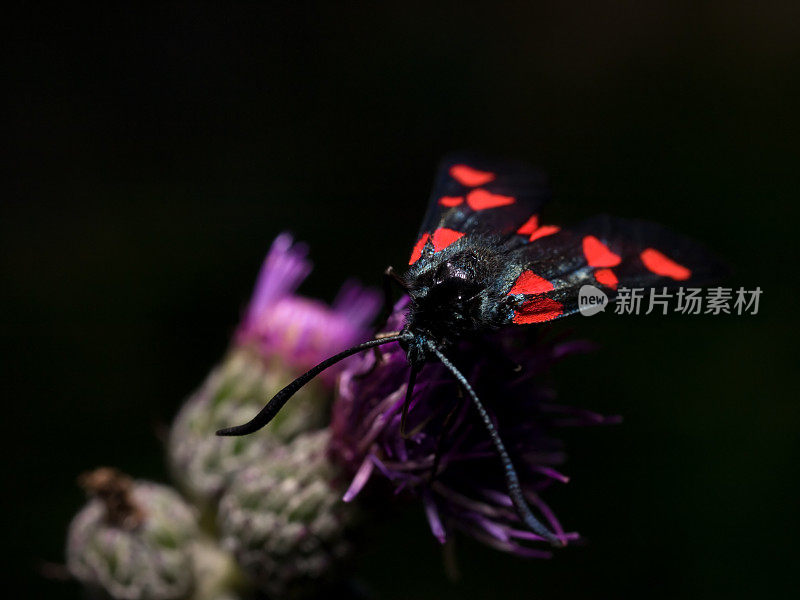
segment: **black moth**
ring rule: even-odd
[[[600,286],[612,301],[620,285],[640,288],[697,284],[716,278],[723,269],[703,248],[652,223],[598,216],[567,230],[541,222],[539,211],[549,195],[541,173],[522,164],[466,155],[454,155],[445,159],[439,168],[429,205],[406,274],[399,275],[390,267],[385,274],[385,284],[398,283],[411,299],[402,331],[385,334],[330,357],[285,387],[248,423],[216,432],[221,436],[247,435],[267,425],[297,390],[328,367],[356,353],[380,345],[398,342],[407,354],[410,372],[401,422],[403,430],[417,373],[426,361],[439,361],[452,373],[474,404],[502,461],[509,495],[519,516],[529,529],[557,546],[564,543],[535,517],[523,495],[518,476],[500,435],[484,405],[462,373],[445,355],[460,338],[477,336],[506,327],[541,323],[578,312],[578,290],[584,285]],[[387,308],[392,294],[387,284]]]

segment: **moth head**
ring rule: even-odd
[[[416,278],[414,288],[410,290],[415,309],[415,321],[426,329],[439,332],[439,335],[452,335],[476,329],[476,319],[480,320],[483,303],[484,282],[480,258],[475,252],[467,251],[444,256]]]

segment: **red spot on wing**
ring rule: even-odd
[[[472,187],[483,185],[494,180],[496,176],[493,172],[481,171],[464,164],[457,164],[450,167],[449,172],[452,177],[465,186]]]
[[[557,226],[551,225],[547,225],[540,227],[530,235],[529,242],[531,242],[542,237],[548,236],[558,232],[561,228]]]
[[[593,267],[613,267],[618,265],[621,261],[620,256],[614,253],[596,237],[591,235],[583,238],[583,251],[589,265]]]
[[[410,257],[409,265],[414,264],[421,256],[424,247],[430,237],[428,233],[424,233],[417,242],[412,250],[411,259]]]
[[[607,268],[597,269],[594,274],[596,281],[605,286],[616,290],[618,283],[618,279],[612,270]]]
[[[477,211],[492,208],[513,204],[516,201],[514,197],[497,194],[495,194],[483,189],[477,189],[470,191],[467,195],[467,202],[472,209]]]
[[[439,199],[439,204],[446,207],[454,207],[460,205],[464,200],[464,198],[460,196],[456,197],[452,196],[444,196]]]
[[[552,225],[547,225],[539,226],[539,222],[538,215],[533,215],[517,230],[517,234],[529,236],[529,242],[531,242],[542,237],[548,236],[560,231],[560,227]]]
[[[529,235],[533,234],[538,227],[538,215],[534,213],[517,231],[517,233],[523,235]]]
[[[433,236],[434,251],[437,252],[444,249],[457,240],[464,236],[464,233],[447,228],[439,228],[434,231]]]
[[[683,281],[691,278],[691,270],[677,263],[660,252],[652,248],[648,248],[641,252],[640,257],[643,263],[648,270],[658,275],[672,278],[673,280]]]
[[[424,233],[417,242],[413,248],[409,264],[410,265],[414,264],[421,256],[424,248],[429,239],[433,242],[434,252],[441,251],[460,238],[465,234],[448,228],[437,228],[434,232],[432,236],[428,233]]]
[[[519,294],[542,294],[554,289],[552,283],[529,270],[526,270],[521,273],[508,293],[508,295]]]
[[[539,297],[524,303],[514,312],[513,322],[516,324],[525,324],[545,322],[556,318],[563,314],[563,308],[562,304],[550,298],[544,297]]]

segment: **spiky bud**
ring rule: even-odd
[[[293,378],[294,372],[290,371],[275,358],[268,361],[259,352],[247,346],[234,348],[218,367],[214,369],[202,386],[183,406],[172,427],[169,442],[169,461],[174,477],[187,492],[202,505],[213,504],[230,479],[242,468],[254,460],[261,460],[271,449],[294,438],[298,433],[322,426],[327,416],[328,392],[315,382],[301,390],[292,401],[292,405],[277,416],[267,429],[258,435],[239,437],[219,437],[215,435],[217,429],[247,421],[260,410],[264,403]]]
[[[115,600],[178,600],[190,597],[195,585],[190,548],[199,536],[196,514],[175,491],[165,486],[145,481],[135,481],[113,469],[102,468],[82,477],[81,482],[93,497],[74,519],[69,527],[67,547],[67,565],[73,576],[89,587],[98,588]]]
[[[240,472],[231,483],[219,504],[218,523],[223,546],[234,554],[242,567],[253,577],[259,587],[274,597],[301,597],[309,591],[334,581],[340,564],[350,550],[344,534],[356,515],[354,506],[343,503],[338,468],[328,459],[329,430],[301,434],[287,445],[274,448],[269,455]]]

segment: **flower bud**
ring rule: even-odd
[[[305,387],[294,397],[290,406],[276,417],[267,429],[255,435],[240,437],[219,437],[214,434],[218,429],[248,421],[263,407],[264,403],[295,376],[275,358],[268,363],[259,353],[248,347],[236,347],[209,376],[202,386],[183,406],[176,419],[171,430],[168,449],[170,466],[175,478],[189,495],[205,506],[213,505],[228,482],[238,470],[255,460],[262,460],[271,449],[290,440],[301,432],[322,426],[327,416],[328,392],[315,381]]]
[[[87,586],[102,590],[113,599],[130,600],[176,600],[190,597],[195,585],[190,548],[199,535],[196,514],[175,491],[165,486],[145,481],[134,481],[113,469],[102,468],[82,477],[82,484],[94,496],[72,521],[68,531],[67,564],[72,575]]]
[[[328,458],[329,430],[301,434],[287,445],[274,448],[269,455],[240,472],[231,483],[219,504],[218,523],[223,546],[234,554],[242,567],[252,576],[259,588],[276,597],[301,597],[311,590],[333,582],[341,561],[350,551],[344,534],[355,516],[355,507],[341,502],[343,488],[338,485],[339,471]]]

